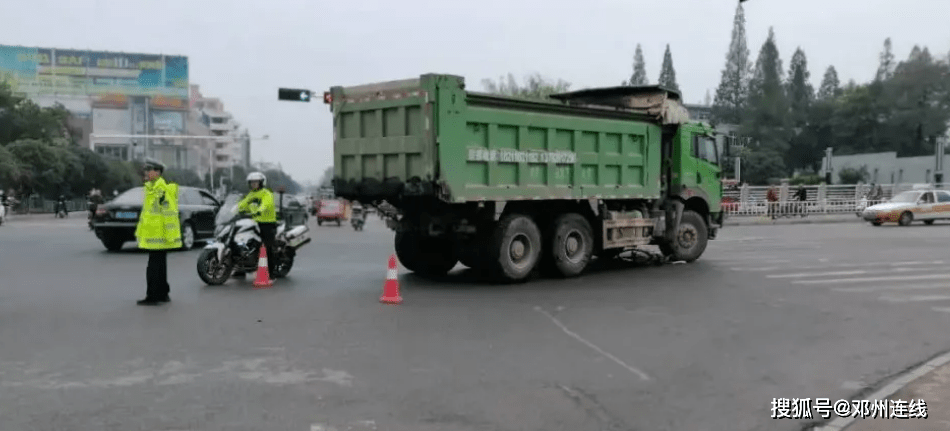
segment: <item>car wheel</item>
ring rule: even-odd
[[[870,223],[874,226],[880,226],[883,224],[880,222],[872,222]]]
[[[926,225],[933,225],[935,221],[936,220],[925,220],[924,223]]]
[[[905,211],[905,212],[901,214],[899,221],[899,225],[902,226],[909,226],[913,221],[913,215],[910,211]]]
[[[182,225],[181,230],[182,250],[189,250],[194,247],[195,239],[195,235],[194,230],[190,222],[186,222]]]
[[[108,236],[104,236],[101,241],[108,251],[115,252],[121,250],[125,242],[125,241],[114,237]]]

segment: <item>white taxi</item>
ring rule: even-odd
[[[903,227],[919,220],[928,225],[939,219],[950,219],[950,192],[942,190],[910,190],[898,194],[886,202],[868,207],[862,213],[863,219],[877,227],[886,222],[896,222]]]

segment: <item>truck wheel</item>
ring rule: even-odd
[[[449,272],[459,262],[453,250],[451,241],[443,238],[436,238],[424,237],[416,232],[408,231],[406,232],[397,232],[395,236],[395,252],[401,263],[406,268],[422,276],[442,276]]]
[[[549,245],[545,258],[558,275],[565,277],[573,277],[582,273],[590,261],[592,255],[594,238],[590,224],[582,215],[571,213],[558,217],[551,225],[551,230],[548,235]]]
[[[484,257],[484,251],[483,243],[478,240],[478,238],[465,241],[459,246],[459,261],[464,265],[476,271],[482,271],[485,267],[486,260]]]
[[[682,261],[691,262],[696,260],[703,254],[708,242],[708,238],[707,227],[702,217],[697,213],[690,210],[685,210],[682,215],[679,226],[676,229],[676,234],[672,244],[668,243],[661,243],[660,248],[665,256],[669,256],[675,261]]]
[[[492,235],[488,240],[487,268],[492,277],[498,281],[507,282],[525,281],[538,264],[542,246],[540,230],[534,221],[530,217],[519,214],[510,214],[499,221]]]

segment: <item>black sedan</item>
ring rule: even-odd
[[[144,188],[138,187],[125,192],[113,200],[98,207],[93,222],[95,234],[109,251],[119,251],[126,242],[135,240],[134,234],[144,199]],[[182,236],[182,249],[186,250],[192,248],[196,241],[213,237],[215,226],[215,217],[220,207],[221,203],[206,190],[190,187],[180,186],[179,191],[179,208]]]

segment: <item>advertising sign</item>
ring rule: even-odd
[[[150,54],[138,54],[77,50],[27,47],[0,45],[0,79],[11,83],[15,92],[31,95],[54,94],[58,95],[97,96],[107,104],[116,104],[115,95],[161,97],[161,109],[174,109],[179,106],[189,106],[188,57]]]

